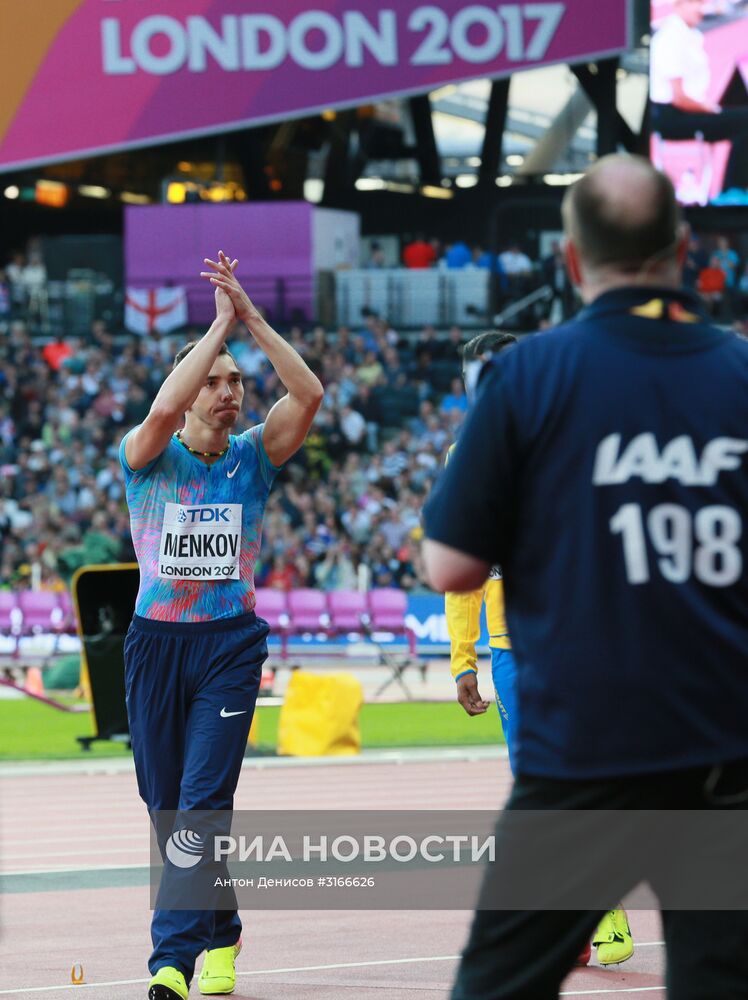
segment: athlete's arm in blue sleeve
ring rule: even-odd
[[[478,397],[467,418],[450,462],[442,473],[424,509],[426,539],[423,552],[429,578],[437,590],[468,590],[479,586],[487,578],[491,565],[504,562],[514,516],[516,469],[516,445],[515,422],[503,374],[505,359],[500,358],[483,377]]]

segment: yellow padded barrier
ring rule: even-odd
[[[361,745],[359,715],[363,700],[362,684],[352,675],[343,673],[323,675],[297,670],[292,673],[279,718],[278,739],[278,754],[298,756],[353,755],[360,753]]]

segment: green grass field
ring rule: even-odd
[[[360,719],[363,748],[390,748],[483,745],[501,742],[503,738],[497,712],[493,708],[483,717],[469,718],[456,703],[412,703],[364,705]],[[47,759],[51,760],[122,756],[130,754],[126,747],[106,742],[94,743],[89,754],[83,754],[75,737],[94,733],[90,713],[65,713],[30,699],[20,700],[0,700],[0,760]],[[280,707],[262,707],[261,701],[258,710],[260,750],[275,750]]]

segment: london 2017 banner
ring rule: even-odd
[[[160,140],[211,133],[432,89],[448,83],[482,76],[501,77],[519,70],[557,63],[586,61],[619,53],[629,47],[628,0],[537,0],[533,2],[477,3],[464,0],[91,0],[5,0],[0,6],[0,94],[0,170],[152,144]]]

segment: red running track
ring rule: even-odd
[[[141,872],[148,863],[149,828],[132,773],[79,773],[10,774],[1,778],[0,873],[10,890],[1,903],[0,996],[70,1000],[72,994],[104,1000],[143,1000],[146,994],[150,912],[146,884],[127,885],[127,868]],[[245,947],[239,961],[236,1000],[446,1000],[471,914],[461,911],[276,911],[243,914]],[[242,775],[235,807],[245,809],[398,809],[497,809],[508,794],[510,778],[505,759],[445,760],[309,764],[284,761],[282,767],[250,763]],[[644,911],[630,914],[637,947],[634,957],[622,967],[603,969],[594,965],[574,972],[564,984],[562,996],[607,1000],[639,996],[659,1000],[664,997],[661,931],[657,914]],[[120,887],[80,887],[77,881],[106,880],[106,869],[126,869]],[[43,872],[55,872],[52,878],[70,880],[65,889],[45,889]],[[70,975],[74,962],[84,965],[85,985],[71,986]]]

